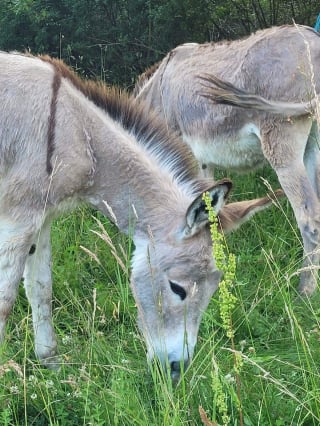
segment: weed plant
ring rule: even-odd
[[[52,232],[54,293],[53,313],[63,364],[58,372],[49,371],[40,365],[34,355],[31,315],[22,286],[7,327],[6,339],[0,350],[0,425],[41,425],[180,426],[213,425],[282,426],[293,425],[316,426],[320,424],[320,315],[319,292],[310,299],[301,299],[296,292],[302,251],[300,239],[290,206],[284,197],[279,204],[261,213],[227,238],[227,250],[235,255],[236,271],[230,290],[234,303],[231,311],[228,332],[221,317],[221,306],[224,302],[217,291],[203,317],[195,355],[192,365],[174,388],[156,369],[149,370],[146,363],[144,343],[137,329],[135,304],[128,283],[131,243],[102,217],[88,209],[81,209],[55,223]],[[274,189],[278,187],[277,179],[267,167],[255,174],[243,176],[232,176],[234,183],[233,200],[265,195],[268,190],[259,176],[264,176]],[[111,236],[112,245],[106,236]]]

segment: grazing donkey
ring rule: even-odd
[[[181,134],[184,141],[190,146],[206,173],[209,165],[242,171],[252,170],[267,160],[275,171],[282,187],[292,206],[302,236],[304,247],[304,266],[301,271],[299,291],[303,294],[310,295],[316,287],[319,263],[320,223],[320,167],[320,154],[318,144],[318,121],[308,113],[308,103],[320,90],[320,34],[310,28],[302,26],[281,26],[260,31],[242,40],[209,44],[188,44],[179,46],[170,52],[157,67],[141,76],[136,85],[134,94],[138,99],[142,99],[164,119],[169,127]],[[210,98],[219,103],[221,99],[212,92],[213,80],[204,91],[201,75],[211,74],[249,92],[271,99],[284,101],[276,107],[281,110],[279,116],[275,115],[258,101],[259,108],[246,104],[244,109],[212,103]],[[297,112],[292,102],[305,103]],[[209,99],[204,94],[211,91]]]
[[[218,285],[220,277],[213,258],[207,215],[202,199],[202,192],[208,189],[214,210],[219,214],[221,228],[225,231],[232,230],[256,212],[271,204],[271,199],[266,198],[223,205],[232,185],[227,179],[216,183],[196,180],[197,166],[190,150],[165,128],[152,113],[147,115],[143,106],[125,94],[97,83],[82,81],[60,61],[45,57],[34,57],[1,52],[0,57],[0,94],[2,111],[0,115],[0,335],[4,336],[6,321],[16,297],[19,283],[23,275],[27,296],[32,308],[36,354],[44,365],[55,368],[59,362],[51,310],[52,288],[50,240],[50,225],[54,217],[83,203],[87,203],[111,218],[123,232],[132,234],[136,249],[132,261],[131,285],[138,308],[139,324],[146,341],[149,358],[157,357],[161,363],[170,365],[173,379],[179,377],[181,364],[186,368],[193,354],[201,316]]]

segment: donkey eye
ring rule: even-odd
[[[176,294],[183,300],[185,299],[187,294],[184,288],[177,284],[169,280],[170,286],[172,291]]]

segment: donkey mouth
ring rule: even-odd
[[[190,362],[190,359],[173,361],[168,360],[168,358],[164,359],[155,355],[153,358],[149,358],[149,368],[155,367],[158,371],[163,377],[171,378],[173,384],[176,385],[180,378],[182,374],[184,374],[189,366]]]

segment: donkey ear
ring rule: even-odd
[[[277,199],[284,196],[284,192],[280,189],[279,189],[267,195],[266,197],[261,198],[243,201],[238,202],[230,203],[224,206],[219,213],[219,220],[221,231],[222,229],[224,233],[228,233],[235,230],[239,227],[245,222],[249,220],[254,214],[265,209],[272,205],[278,205]]]
[[[185,221],[185,225],[183,231],[183,238],[187,238],[192,236],[201,230],[208,222],[208,214],[205,203],[203,199],[203,193],[195,199],[189,207],[186,214]],[[217,182],[213,187],[210,187],[207,191],[211,200],[211,205],[213,209],[217,214],[223,206],[228,195],[231,189],[232,185],[231,181],[227,180]]]

